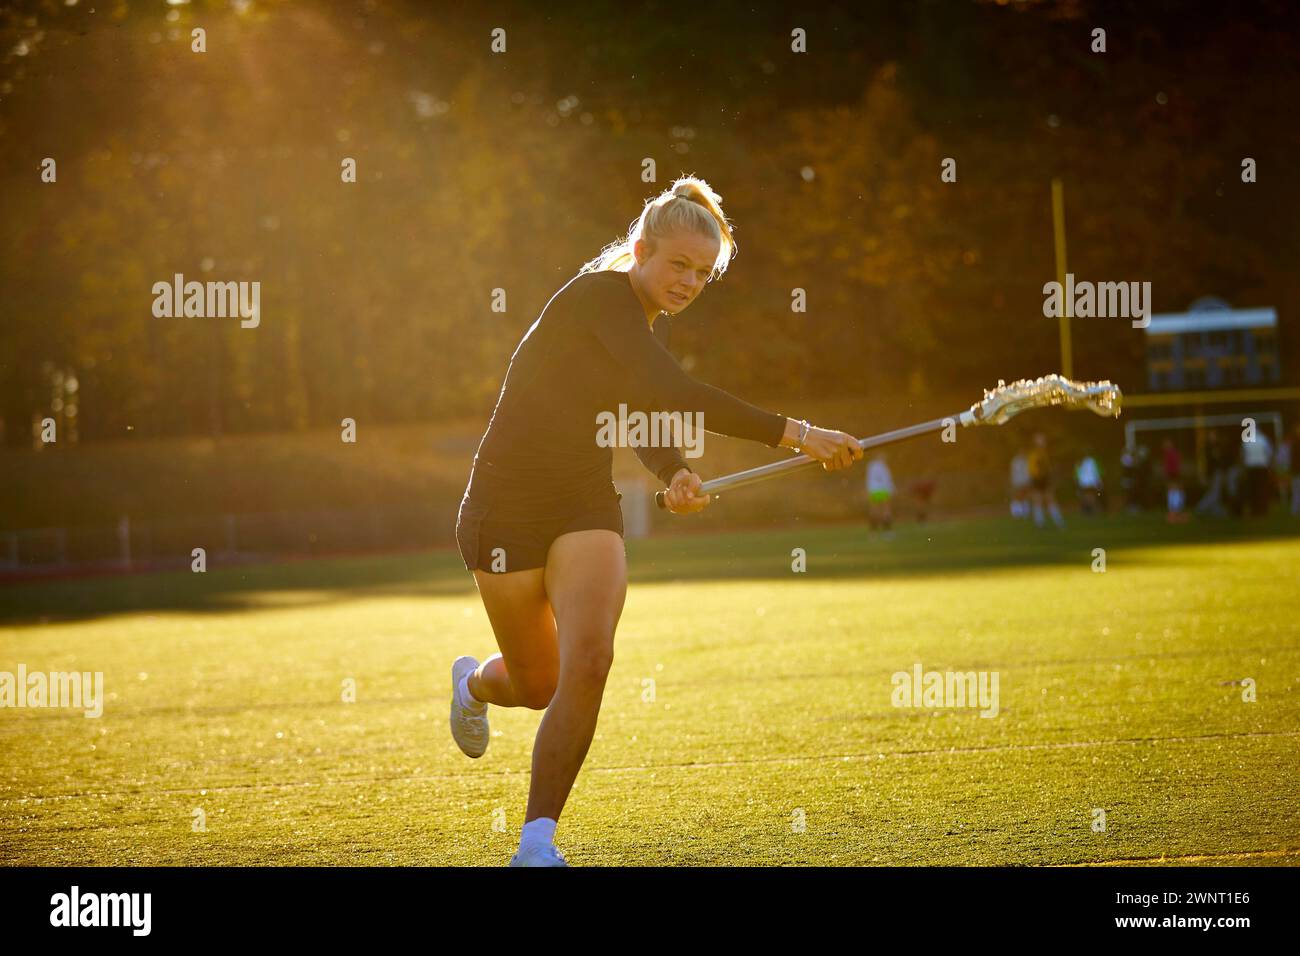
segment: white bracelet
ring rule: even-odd
[[[800,432],[796,442],[796,449],[802,453],[803,444],[806,439],[811,427],[807,420],[799,420]]]

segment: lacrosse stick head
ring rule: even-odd
[[[1002,424],[1026,409],[1058,405],[1070,408],[1086,409],[1105,417],[1118,417],[1121,411],[1122,395],[1119,387],[1107,381],[1093,382],[1075,382],[1054,374],[1032,380],[1025,379],[1008,384],[1000,380],[996,389],[986,390],[984,399],[971,407],[964,417],[969,416],[971,423],[990,424]]]

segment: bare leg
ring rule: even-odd
[[[476,670],[468,676],[467,681],[470,692],[475,699],[498,706],[507,707],[523,706],[515,696],[503,655],[497,653],[484,660]]]
[[[626,564],[623,539],[611,530],[584,530],[561,535],[551,546],[544,579],[557,626],[560,661],[559,679],[554,696],[538,729],[534,747],[530,793],[524,822],[544,817],[558,820],[594,735],[608,672],[612,664],[614,634],[626,596]]]
[[[539,568],[496,575],[476,569],[475,578],[501,653],[488,657],[468,679],[469,691],[479,700],[506,707],[521,706],[542,710],[550,702],[558,679],[559,659],[555,619],[545,590],[543,569]]]

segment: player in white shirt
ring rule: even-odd
[[[889,533],[892,523],[892,500],[895,490],[892,476],[883,454],[878,454],[869,461],[866,476],[866,484],[869,506],[869,523],[872,530],[881,529]]]
[[[1091,514],[1100,508],[1102,488],[1102,481],[1100,469],[1095,459],[1091,454],[1087,454],[1076,466],[1075,475],[1081,507],[1084,514]]]

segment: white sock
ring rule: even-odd
[[[462,678],[457,687],[458,697],[458,701],[463,708],[477,713],[482,712],[487,706],[486,702],[483,702],[474,697],[468,686],[468,675]]]
[[[541,846],[553,844],[554,836],[558,822],[550,818],[538,818],[524,823],[521,834],[520,851],[531,845],[537,845]]]

